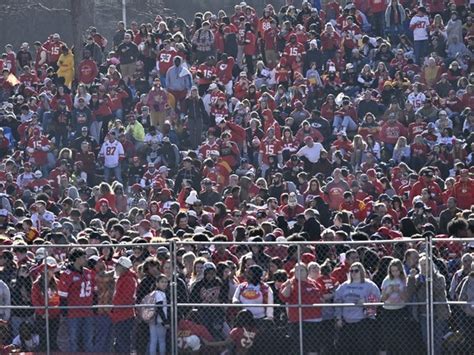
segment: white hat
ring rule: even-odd
[[[129,258],[125,256],[121,256],[117,261],[116,263],[127,269],[129,269],[133,266],[132,262]]]
[[[213,83],[211,83],[208,89],[208,91],[214,90],[218,88],[217,84]]]
[[[215,119],[215,121],[217,125],[223,122],[224,120],[225,122],[225,118],[222,116],[217,116]]]
[[[38,170],[34,172],[34,177],[39,179],[40,178],[42,177],[42,172],[39,170]]]
[[[158,173],[161,174],[169,171],[170,169],[165,166],[161,166],[158,170]]]
[[[57,268],[58,266],[58,264],[55,258],[51,256],[47,256],[45,260],[45,264],[50,268]]]
[[[61,223],[57,222],[53,222],[55,223],[52,223],[52,227],[53,231],[54,229],[58,229],[62,228],[62,227]]]
[[[199,350],[201,346],[201,342],[199,337],[195,335],[191,335],[183,338],[183,347],[186,351],[188,349],[192,351],[197,351]]]
[[[160,223],[161,221],[161,220],[160,216],[156,215],[152,215],[151,217],[150,215],[150,222],[156,222]]]
[[[45,257],[45,248],[41,247],[43,248],[38,248],[35,253],[35,260],[39,261],[44,259]]]
[[[313,45],[317,47],[317,41],[316,40],[312,40],[308,43],[311,45]]]
[[[52,37],[55,39],[59,39],[60,37],[61,36],[57,33],[54,33]]]
[[[193,205],[196,200],[198,200],[197,196],[197,192],[194,190],[192,191],[191,191],[189,195],[186,199],[185,202],[186,204]]]

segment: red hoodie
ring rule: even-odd
[[[135,304],[136,300],[137,277],[135,273],[127,269],[117,280],[115,290],[113,296],[112,305],[131,305],[131,307],[125,308],[113,308],[111,312],[111,319],[113,323],[116,323],[130,319],[135,317],[135,310],[133,306]]]

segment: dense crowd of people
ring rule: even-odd
[[[154,23],[118,22],[113,38],[106,38],[91,26],[85,34],[83,48],[70,48],[57,33],[33,44],[23,43],[18,50],[8,43],[0,59],[0,243],[0,319],[0,352],[46,350],[46,323],[51,351],[168,354],[174,342],[180,352],[249,354],[266,353],[300,353],[299,338],[302,321],[303,353],[425,353],[428,337],[427,319],[434,316],[433,353],[474,351],[474,296],[473,241],[455,242],[448,238],[474,238],[474,33],[472,0],[426,0],[422,5],[410,0],[303,1],[300,7],[287,0],[283,6],[267,4],[261,14],[243,1],[232,11],[196,13],[191,23],[177,16],[156,16]],[[434,314],[427,314],[427,282],[433,283]],[[317,307],[322,303],[351,303],[352,307]],[[171,331],[176,308],[177,334]],[[427,244],[433,243],[433,259],[427,253]],[[448,300],[469,302],[449,307]],[[400,240],[379,245],[372,240]],[[215,307],[234,302],[242,307]],[[309,242],[300,248],[290,242]],[[435,237],[446,241],[431,243]]]

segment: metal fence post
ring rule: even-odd
[[[43,261],[44,269],[44,295],[45,309],[45,313],[46,347],[46,352],[48,355],[51,353],[50,344],[49,320],[49,303],[48,284],[49,280],[48,279],[48,271],[47,260],[46,260],[48,256],[48,248],[45,248],[45,257]]]
[[[178,305],[177,290],[177,252],[176,241],[172,240],[170,243],[171,265],[172,271],[172,278],[170,288],[171,307],[170,311],[171,315],[171,327],[170,331],[171,349],[171,354],[175,355],[178,353],[177,346],[178,322],[178,310],[177,303]]]
[[[427,267],[426,284],[426,313],[427,349],[427,354],[434,354],[434,310],[433,301],[434,303],[433,294],[433,269],[434,265],[433,260],[432,241],[428,236],[425,240],[426,246],[427,262],[426,269]]]
[[[302,303],[301,282],[301,278],[299,274],[298,276],[298,300],[299,328],[299,345],[300,355],[304,355],[303,338],[303,326],[302,307],[301,309]],[[301,246],[299,243],[297,246],[297,263],[300,264],[301,262]],[[296,271],[294,276],[296,277]]]
[[[435,267],[433,259],[434,258],[433,251],[433,242],[430,237],[429,242],[429,260],[430,264],[429,271],[429,275],[430,283],[429,281],[430,293],[430,300],[429,298],[430,310],[429,322],[430,328],[430,344],[431,354],[435,354],[435,348],[434,344],[435,340],[434,323],[435,312],[434,305],[435,299],[434,301],[433,280],[434,267]]]

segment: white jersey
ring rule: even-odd
[[[414,38],[415,41],[428,40],[428,32],[429,20],[428,16],[420,16],[416,15],[411,19],[410,24],[410,28],[413,28],[413,32]]]
[[[420,92],[418,93],[413,92],[408,95],[408,100],[413,106],[415,111],[422,107],[426,99],[426,96],[422,93]]]
[[[119,141],[115,140],[111,142],[107,140],[103,144],[99,153],[99,156],[104,158],[104,166],[108,168],[114,168],[118,166],[120,161],[120,158],[124,158],[125,155],[124,150],[122,145]]]

